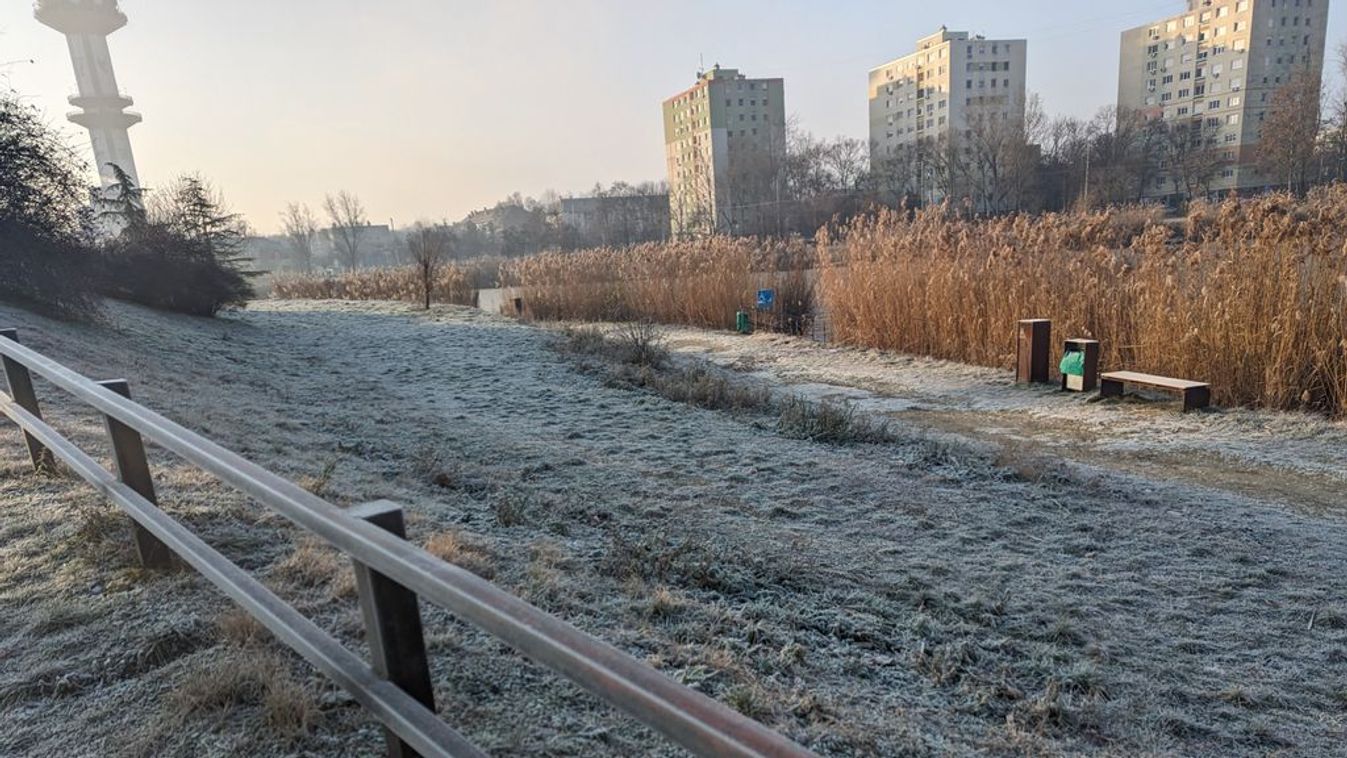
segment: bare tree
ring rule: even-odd
[[[357,196],[343,190],[334,195],[327,195],[324,204],[331,226],[329,231],[333,244],[349,270],[354,270],[358,267],[361,240],[368,223],[364,208]]]
[[[1322,90],[1320,77],[1309,68],[1294,73],[1273,95],[1260,133],[1257,151],[1257,162],[1260,170],[1268,179],[1284,184],[1289,191],[1302,193],[1308,188],[1321,125],[1321,98]]]
[[[318,232],[317,221],[308,206],[297,203],[290,203],[281,215],[283,233],[292,252],[300,263],[305,273],[313,273],[314,242]]]
[[[1169,125],[1163,145],[1163,164],[1177,194],[1181,194],[1189,200],[1203,196],[1208,192],[1211,181],[1227,162],[1215,146],[1214,127],[1205,124],[1200,117],[1189,120],[1177,121]]]
[[[831,175],[835,191],[850,192],[857,190],[864,178],[867,158],[864,141],[858,139],[839,136],[825,146],[822,157],[824,165]]]
[[[428,225],[418,224],[408,235],[407,242],[409,255],[416,269],[422,290],[425,310],[430,310],[435,283],[440,271],[451,254],[453,239],[452,234],[445,225]]]
[[[1332,92],[1327,110],[1324,136],[1322,144],[1320,181],[1347,181],[1347,86],[1340,85]],[[1347,43],[1339,46],[1337,53],[1338,81],[1347,81]]]

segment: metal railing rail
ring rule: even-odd
[[[449,610],[698,755],[805,756],[813,754],[783,736],[711,698],[678,683],[631,656],[534,607],[468,571],[441,560],[381,527],[355,516],[168,419],[18,343],[13,331],[0,332],[0,350],[13,396],[0,394],[0,410],[25,430],[35,465],[53,454],[123,509],[143,528],[213,582],[287,644],[345,688],[411,748],[426,755],[478,755],[482,754],[419,702],[383,678],[346,648],[172,519],[129,483],[126,470],[119,480],[42,421],[28,374],[29,370],[107,416],[110,433],[119,424],[192,463],[330,543],[356,562],[425,600]]]

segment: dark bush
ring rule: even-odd
[[[16,301],[65,316],[91,315],[97,304],[89,292],[93,257],[88,246],[90,218],[86,208],[87,190],[81,179],[82,168],[33,107],[22,104],[13,93],[0,92],[0,299]]]
[[[120,234],[102,247],[102,292],[109,296],[164,310],[209,317],[228,307],[243,307],[254,295],[249,272],[241,268],[244,259],[239,256],[245,232],[241,217],[226,210],[222,199],[200,178],[187,176],[154,198],[153,208],[147,213],[141,200],[142,193],[123,172],[117,171],[119,181],[107,191],[100,216],[121,228]]]
[[[213,316],[225,308],[245,306],[253,294],[252,286],[245,275],[235,268],[222,264],[207,250],[203,250],[194,242],[162,226],[152,226],[134,238],[105,246],[103,253],[103,293],[108,296],[164,310],[199,316]]]

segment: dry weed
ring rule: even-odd
[[[219,615],[216,620],[216,626],[220,637],[237,646],[244,647],[260,644],[270,639],[270,632],[253,616],[243,609],[235,609]]]
[[[292,679],[288,663],[273,654],[256,652],[229,658],[189,677],[170,694],[170,703],[174,711],[181,716],[246,707],[261,707],[267,724],[281,736],[291,738],[307,733],[320,717],[320,710],[307,691]]]
[[[326,589],[332,597],[341,598],[355,597],[357,591],[352,566],[339,551],[326,545],[316,538],[304,537],[291,554],[275,564],[272,568],[273,575],[302,589]]]
[[[459,531],[447,530],[430,535],[425,544],[425,549],[434,556],[465,569],[485,579],[491,579],[496,575],[492,555],[488,549],[467,539]]]

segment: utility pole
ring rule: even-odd
[[[1084,192],[1084,210],[1088,211],[1090,207],[1090,175],[1092,150],[1087,146],[1085,161]]]

